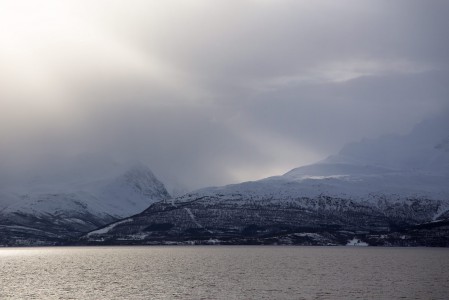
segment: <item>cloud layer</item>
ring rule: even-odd
[[[388,133],[406,133],[415,123],[449,107],[449,43],[447,36],[449,6],[447,1],[296,1],[292,0],[198,1],[39,1],[12,0],[0,2],[0,102],[2,109],[0,132],[0,162],[4,170],[27,166],[52,156],[75,156],[82,153],[101,153],[119,160],[140,160],[148,164],[157,174],[190,188],[255,179],[284,172],[303,164],[311,163],[339,150],[347,142]]]

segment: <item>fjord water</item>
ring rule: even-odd
[[[66,247],[44,248],[10,248],[0,249],[0,299],[449,299],[449,250],[438,248],[378,248],[356,247],[302,247],[280,246],[154,246],[148,247]]]

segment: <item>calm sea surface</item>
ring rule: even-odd
[[[319,247],[259,246],[166,246],[162,247],[71,247],[49,248],[0,248],[0,299],[449,299],[449,249],[415,248]]]

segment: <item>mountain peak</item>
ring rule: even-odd
[[[149,167],[142,163],[136,163],[129,168],[122,176],[125,182],[130,186],[136,191],[147,197],[156,198],[160,200],[164,200],[171,197],[170,196],[162,182],[158,180]]]

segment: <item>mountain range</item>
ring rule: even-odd
[[[419,123],[409,134],[384,136],[347,145],[337,154],[317,163],[293,169],[285,174],[255,181],[219,187],[204,188],[173,199],[167,199],[154,203],[141,213],[92,231],[81,238],[81,243],[96,244],[288,244],[315,245],[344,245],[348,243],[364,245],[435,246],[449,246],[449,148],[448,119],[441,117]]]
[[[441,117],[419,123],[409,134],[383,136],[346,145],[340,152],[317,163],[293,169],[285,174],[264,179],[219,187],[204,188],[173,198],[148,167],[140,163],[123,165],[100,155],[82,155],[69,160],[51,160],[42,169],[0,186],[0,245],[125,244],[249,244],[355,245],[449,246],[449,119]]]

